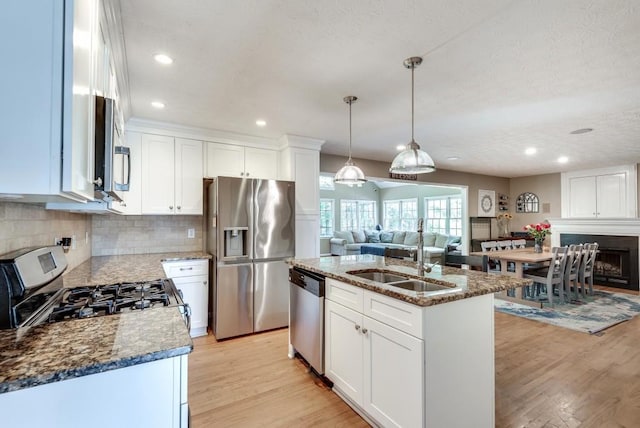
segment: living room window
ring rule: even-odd
[[[364,200],[346,200],[344,199],[340,201],[340,230],[350,230],[373,229],[377,223],[377,218],[376,201]]]
[[[319,188],[323,190],[334,190],[334,176],[320,175],[319,178]]]
[[[415,230],[417,226],[417,198],[412,199],[385,200],[383,204],[384,230]]]
[[[426,222],[425,227],[427,231],[436,232],[457,236],[462,236],[462,200],[460,196],[451,196],[449,197],[426,197],[424,202]]]
[[[332,199],[320,199],[320,237],[332,237],[335,226],[335,212],[334,207],[335,201]]]

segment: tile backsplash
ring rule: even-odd
[[[45,210],[42,205],[7,202],[0,202],[0,254],[26,247],[53,245],[55,238],[76,236],[75,249],[70,250],[66,255],[70,270],[87,259],[91,256],[91,239],[86,240],[88,231],[90,239],[91,225],[91,215]]]
[[[95,215],[92,221],[92,256],[131,254],[143,254],[165,252],[198,251],[203,250],[203,216],[181,216],[159,215],[137,216]],[[194,229],[195,238],[188,238],[188,229]]]

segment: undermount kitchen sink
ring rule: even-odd
[[[389,283],[399,281],[404,281],[408,279],[407,277],[381,271],[367,271],[363,272],[359,271],[351,271],[346,273],[356,276],[360,278],[383,283]]]
[[[408,290],[420,292],[427,292],[447,290],[453,291],[456,287],[447,286],[423,281],[414,279],[409,279],[407,280],[390,283],[388,285]]]
[[[385,284],[389,286],[400,288],[406,290],[418,292],[452,292],[460,290],[452,284],[453,285],[446,285],[429,282],[396,274],[388,271],[380,270],[366,270],[364,271],[358,270],[348,271],[345,273],[364,279]]]

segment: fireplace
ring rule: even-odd
[[[639,278],[638,257],[638,237],[632,236],[600,235],[565,233],[560,234],[560,245],[563,246],[571,244],[590,243],[597,242],[599,246],[594,268],[594,282],[598,284],[614,287],[634,290],[638,289]]]

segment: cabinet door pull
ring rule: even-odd
[[[246,176],[249,176],[250,175],[249,172],[246,172]]]
[[[361,327],[359,327],[361,326],[356,324],[355,326],[355,330],[360,330]]]
[[[191,270],[193,270],[193,267],[185,267],[187,268],[182,267],[181,266],[180,271]]]
[[[363,328],[362,331],[362,333],[366,335],[368,331],[366,328]]]
[[[181,206],[179,206],[175,207],[179,210],[181,209]]]
[[[173,206],[169,206],[169,209],[172,210],[173,210]]]

